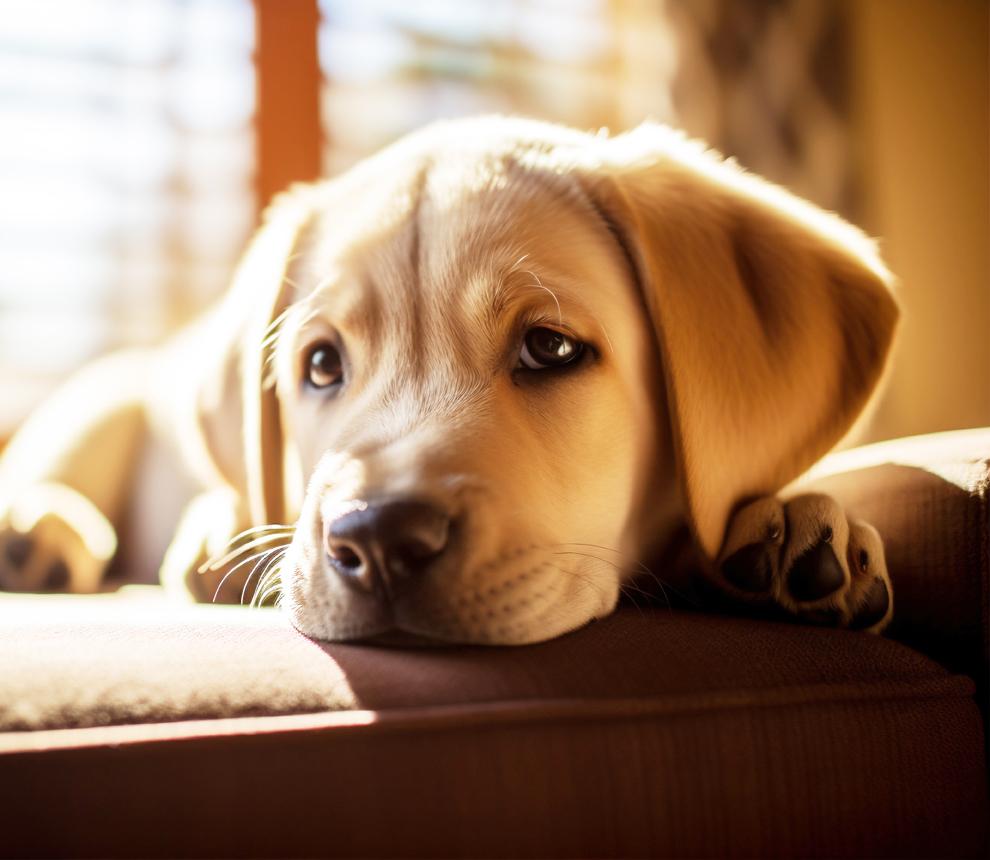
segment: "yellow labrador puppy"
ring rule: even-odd
[[[204,317],[161,348],[113,356],[81,371],[15,437],[0,466],[0,583],[8,588],[94,590],[115,554],[164,554],[162,578],[202,599],[279,601],[300,631],[324,639],[365,638],[396,630],[442,640],[516,644],[552,638],[612,611],[626,578],[653,559],[683,522],[709,560],[711,582],[734,599],[844,626],[878,630],[891,618],[892,594],[877,533],[822,496],[774,497],[835,444],[859,415],[883,370],[898,316],[887,273],[871,242],[855,229],[658,124],[613,137],[519,119],[487,118],[440,123],[407,137],[332,181],[293,188],[274,202],[224,298]]]

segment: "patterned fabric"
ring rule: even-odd
[[[855,203],[849,136],[848,32],[842,4],[836,0],[755,0],[743,3],[732,0],[666,0],[664,7],[679,54],[671,101],[678,121],[693,135],[707,140],[754,172],[760,173],[824,207],[854,218]]]
[[[477,0],[432,4],[381,3],[355,4],[337,0],[321,0],[322,115],[325,135],[324,171],[331,176],[399,135],[436,118],[490,112],[531,115],[584,128],[606,127],[618,132],[650,119],[677,124],[759,172],[824,206],[853,216],[847,132],[846,28],[840,0],[640,0],[514,0],[498,4]]]

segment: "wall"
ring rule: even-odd
[[[983,0],[849,0],[852,39],[854,122],[862,184],[862,227],[881,238],[885,259],[898,276],[904,317],[891,378],[865,440],[990,424],[990,181],[988,152],[990,100],[988,81],[988,3]]]

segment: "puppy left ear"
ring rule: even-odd
[[[199,380],[194,400],[201,445],[190,453],[194,463],[199,453],[204,475],[233,489],[242,515],[255,525],[285,521],[283,442],[278,402],[271,378],[272,328],[293,297],[290,270],[305,228],[314,210],[311,186],[298,186],[274,199],[238,265],[230,288],[204,322],[205,329],[197,335],[204,345],[194,353],[187,371]]]
[[[891,278],[868,238],[845,222],[744,171],[663,126],[647,125],[611,140],[595,139],[593,169],[584,171],[591,195],[630,259],[658,337],[670,407],[672,432],[688,514],[702,547],[712,558],[718,553],[731,509],[745,499],[777,492],[828,451],[849,429],[881,377],[899,314],[889,289]]]
[[[250,309],[241,339],[240,357],[244,458],[247,499],[252,521],[256,524],[282,523],[285,517],[285,465],[280,413],[272,373],[273,328],[290,303],[293,287],[289,273],[303,230],[313,214],[312,186],[299,185],[277,196],[265,211],[262,223],[240,263],[231,289],[230,298]]]

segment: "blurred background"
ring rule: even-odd
[[[253,0],[0,0],[0,441],[54,384],[88,358],[124,344],[158,341],[222,291],[238,254],[270,195],[293,180],[334,174],[396,137],[434,118],[485,112],[520,113],[591,129],[623,130],[649,117],[680,125],[751,168],[857,223],[880,240],[885,257],[898,277],[905,316],[891,378],[864,440],[990,424],[990,231],[988,3],[981,0]]]

